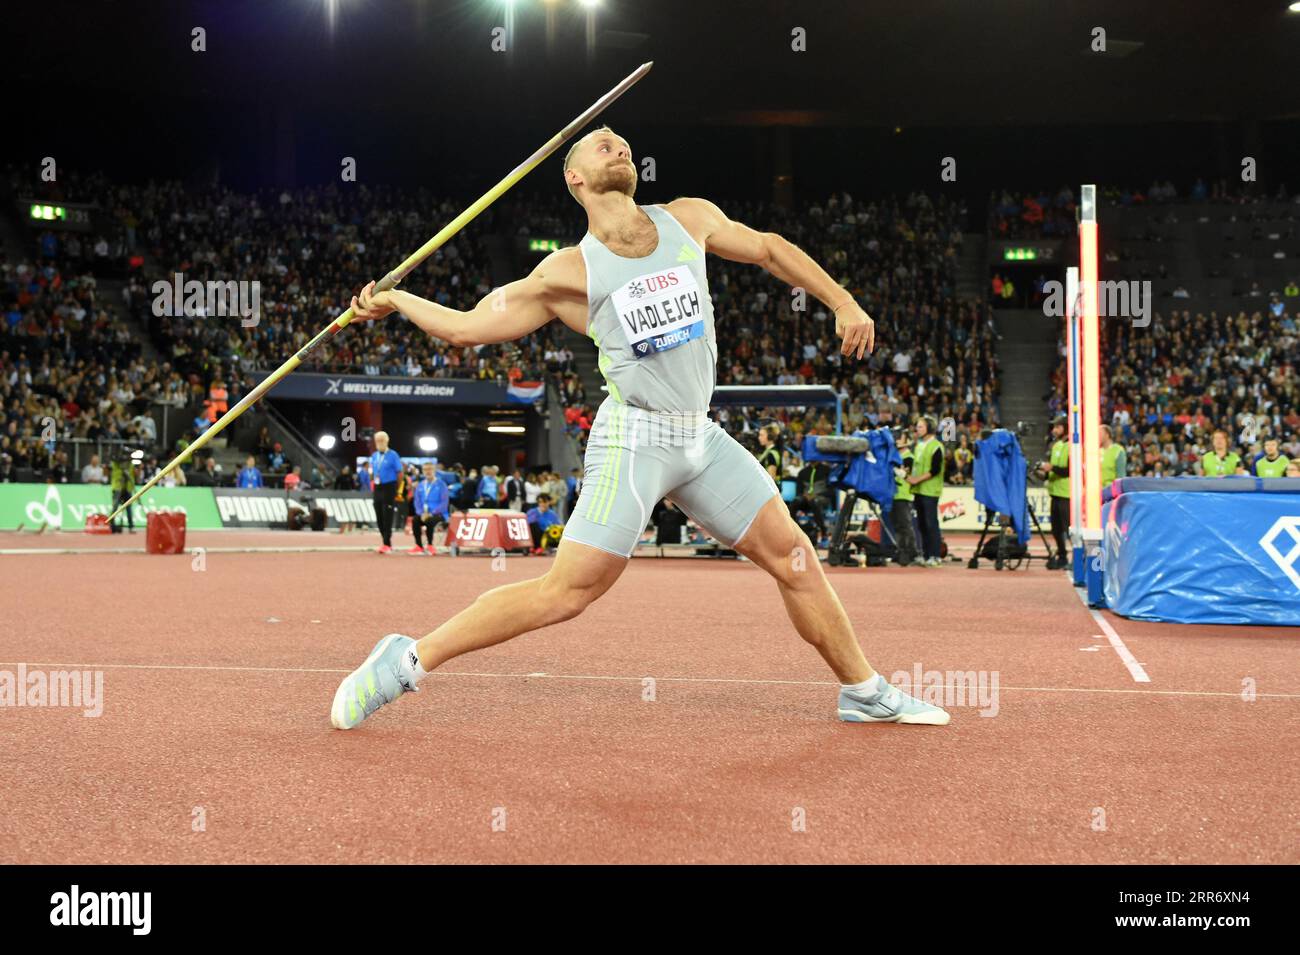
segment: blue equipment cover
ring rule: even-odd
[[[813,462],[821,462],[842,463],[846,462],[849,455],[843,452],[824,452],[817,449],[817,439],[822,436],[809,434],[804,436],[801,449],[801,456],[805,464]],[[864,438],[865,433],[860,431],[846,437]]]
[[[853,489],[878,505],[886,517],[891,510],[896,487],[893,467],[902,467],[902,461],[889,428],[880,428],[869,431],[856,431],[850,437],[867,439],[869,446],[868,452],[856,454],[819,452],[816,447],[817,436],[809,435],[804,437],[801,453],[805,463],[819,461],[832,463],[833,467],[827,483],[834,488]]]
[[[1028,514],[1026,490],[1027,463],[1015,436],[1007,429],[997,429],[987,438],[976,442],[977,451],[974,462],[975,499],[989,511],[1009,516],[1022,546],[1027,544],[1031,536]]]
[[[1217,493],[1197,489],[1175,494],[1163,487],[1157,492],[1142,491],[1122,494],[1103,508],[1105,593],[1109,607],[1125,617],[1170,622],[1299,626],[1300,622],[1300,493]],[[1191,483],[1166,479],[1165,485]]]

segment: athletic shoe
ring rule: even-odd
[[[928,566],[926,560],[920,557],[917,557],[912,560],[908,566],[920,567],[924,567]]]
[[[838,717],[840,721],[861,723],[880,722],[942,726],[949,724],[950,716],[945,710],[917,699],[882,681],[883,689],[873,696],[864,696],[841,689],[838,704]]]
[[[407,553],[413,555],[424,555],[425,551],[422,547],[418,546],[414,546],[408,549]]]
[[[414,654],[415,639],[399,634],[389,634],[379,640],[369,657],[340,683],[333,700],[331,710],[331,724],[338,729],[352,729],[385,704],[393,701],[407,691],[417,691],[418,687],[408,685],[401,674],[402,653],[409,651]]]
[[[392,550],[391,546],[386,544],[381,546],[377,549],[377,553],[382,554],[386,554],[391,552]]]
[[[931,558],[926,561],[926,566],[930,568],[937,568],[942,566],[942,561],[938,558]]]

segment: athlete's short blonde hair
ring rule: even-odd
[[[604,125],[589,132],[574,142],[565,155],[563,167],[563,172],[567,173],[571,166],[572,158],[579,146],[592,136],[601,133],[613,133],[617,135],[610,127]],[[565,181],[566,187],[573,198],[581,204],[572,185],[568,181],[566,176]]]

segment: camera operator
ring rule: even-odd
[[[909,475],[905,479],[913,492],[925,567],[941,567],[942,538],[939,523],[938,506],[943,487],[945,462],[945,447],[935,435],[936,426],[933,417],[921,415],[914,424],[916,443]]]
[[[1046,481],[1051,503],[1050,516],[1051,530],[1056,546],[1056,552],[1047,562],[1048,570],[1061,569],[1067,566],[1066,556],[1067,552],[1066,538],[1070,517],[1070,465],[1069,443],[1066,439],[1066,416],[1057,414],[1052,423],[1051,436],[1054,440],[1050,450],[1050,460],[1040,463],[1038,470]]]
[[[912,469],[913,459],[910,436],[905,427],[895,430],[895,442],[903,462],[901,468],[895,468],[896,488],[890,518],[896,544],[895,563],[900,566],[922,563],[917,556],[917,545],[915,532],[913,502],[914,497],[912,486],[907,479]]]

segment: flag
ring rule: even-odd
[[[536,382],[515,381],[508,384],[507,389],[508,396],[511,401],[521,403],[531,403],[542,398],[545,391],[545,383]]]

